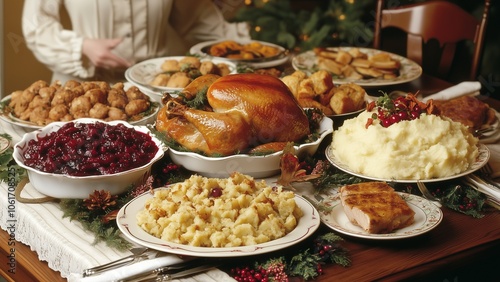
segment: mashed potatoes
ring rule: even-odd
[[[147,232],[166,241],[182,244],[201,247],[229,247],[255,245],[277,239],[284,236],[295,228],[302,214],[301,208],[296,205],[294,192],[282,191],[280,187],[274,188],[269,186],[263,181],[257,182],[251,177],[238,173],[233,173],[228,179],[208,178],[194,175],[185,181],[174,185],[167,189],[157,190],[152,198],[146,202],[145,209],[139,212],[137,216],[138,224]]]
[[[367,176],[386,179],[426,179],[446,177],[465,171],[475,160],[478,155],[478,139],[471,135],[465,126],[460,123],[435,115],[422,114],[420,118],[412,121],[403,121],[392,125],[386,128],[382,127],[377,120],[366,129],[366,123],[373,113],[365,111],[355,118],[345,121],[341,127],[333,133],[332,146],[332,152],[336,159],[350,168],[354,172]]]

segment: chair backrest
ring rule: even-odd
[[[473,50],[471,66],[468,79],[473,80],[477,79],[483,47],[490,4],[490,0],[485,0],[484,8],[481,19],[477,19],[467,11],[449,1],[429,1],[392,8],[386,8],[383,0],[378,0],[377,7],[373,46],[376,50],[382,48],[382,30],[391,27],[402,30],[407,37],[405,56],[421,65],[426,55],[423,45],[433,38],[439,42],[440,55],[436,57],[438,61],[436,70],[427,70],[423,71],[447,80],[456,52],[456,47],[459,42],[469,41],[473,43]]]

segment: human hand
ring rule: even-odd
[[[84,55],[88,57],[91,62],[97,67],[106,68],[106,69],[117,68],[129,67],[131,65],[129,62],[113,53],[112,51],[122,40],[121,38],[107,39],[90,39],[86,38],[83,41],[82,51]]]

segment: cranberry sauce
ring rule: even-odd
[[[36,140],[30,140],[27,149],[23,154],[26,165],[44,172],[77,176],[103,175],[121,172],[147,164],[155,155],[159,148],[148,134],[137,131],[122,124],[110,125],[101,122],[91,123],[77,123],[71,122],[66,124],[58,130]]]

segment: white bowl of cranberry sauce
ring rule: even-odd
[[[69,122],[53,122],[39,130],[27,133],[23,137],[14,147],[13,157],[17,164],[27,170],[30,182],[37,191],[50,197],[81,199],[88,198],[91,193],[102,190],[107,191],[114,195],[123,193],[133,185],[139,185],[145,182],[150,174],[152,165],[164,156],[163,143],[152,135],[146,126],[135,126],[123,121],[104,122],[96,119],[84,118]]]

